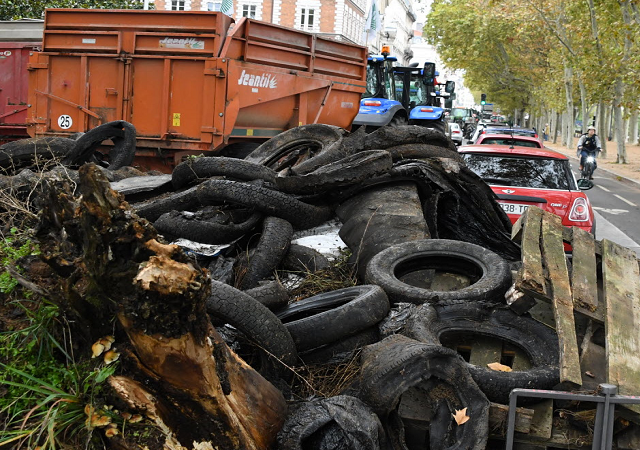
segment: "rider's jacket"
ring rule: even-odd
[[[583,134],[580,138],[578,143],[578,147],[582,146],[583,149],[589,152],[595,152],[601,148],[599,137],[595,133],[592,137],[587,134]]]

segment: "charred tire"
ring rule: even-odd
[[[393,335],[378,343],[365,347],[361,355],[362,363],[360,378],[347,393],[361,399],[373,408],[380,418],[391,441],[391,448],[402,448],[403,436],[397,409],[404,394],[412,388],[416,388],[426,391],[438,385],[445,385],[455,394],[455,398],[447,399],[447,414],[435,414],[447,420],[444,424],[436,424],[430,427],[433,439],[436,430],[441,435],[449,434],[453,444],[434,446],[429,447],[441,450],[485,450],[488,433],[489,402],[468,373],[464,360],[453,350],[437,345],[424,344],[400,335]],[[467,415],[473,419],[458,427],[451,420],[452,409],[460,409],[467,408]],[[447,433],[447,426],[453,427],[451,433]]]
[[[49,159],[56,158],[62,158],[72,152],[77,144],[75,140],[61,137],[43,137],[39,138],[30,138],[9,142],[0,146],[0,167],[18,169],[29,165],[38,158],[45,158]]]
[[[253,288],[258,286],[259,282],[272,275],[288,251],[293,233],[293,229],[290,223],[286,220],[275,217],[267,217],[264,221],[261,236],[253,254],[249,259],[246,271],[242,277],[239,284],[240,289],[244,290]]]
[[[341,340],[316,349],[300,353],[299,356],[306,364],[326,364],[339,363],[351,358],[356,350],[368,345],[376,343],[380,340],[380,334],[378,326],[374,325],[352,336],[347,337]]]
[[[263,359],[271,364],[263,364],[260,371],[263,375],[275,374],[283,378],[287,377],[288,370],[284,365],[291,367],[297,365],[297,354],[295,345],[288,330],[276,316],[267,308],[252,297],[228,285],[211,280],[211,294],[206,301],[206,311],[215,318],[223,320],[240,331],[248,338],[253,341],[260,347],[265,349],[269,354],[263,354]],[[279,361],[274,361],[274,357]]]
[[[275,182],[276,174],[272,169],[264,166],[239,159],[224,157],[201,157],[189,159],[176,166],[172,173],[172,182],[175,189],[179,189],[195,182],[201,182],[208,178],[215,176],[225,176],[241,180],[252,180],[259,179],[271,182]]]
[[[508,263],[498,255],[480,246],[466,242],[441,239],[426,239],[399,244],[381,251],[370,260],[367,266],[365,279],[367,283],[376,284],[384,289],[392,303],[409,302],[418,304],[427,302],[438,304],[452,304],[470,301],[478,301],[496,303],[504,302],[504,295],[511,284],[511,274]],[[449,291],[437,291],[408,284],[402,281],[403,277],[422,270],[438,270],[468,276],[472,284],[457,290]]]
[[[293,128],[283,132],[265,142],[248,155],[244,160],[263,165],[271,168],[278,172],[284,169],[293,167],[301,162],[308,160],[317,156],[338,140],[345,134],[344,130],[336,126],[320,124],[310,124]]]
[[[462,161],[462,158],[458,152],[450,147],[446,147],[427,144],[406,144],[388,148],[387,150],[391,155],[394,162],[403,159],[422,159],[436,157],[452,158],[458,161]]]
[[[299,201],[290,195],[252,184],[232,181],[211,179],[198,186],[198,198],[203,205],[214,204],[218,202],[229,202],[241,204],[255,209],[267,215],[279,217],[288,221],[297,229],[306,229],[314,227],[327,220],[331,213],[329,208],[314,206]]]
[[[203,220],[185,215],[182,211],[171,211],[160,216],[153,224],[157,231],[168,236],[187,239],[196,242],[207,244],[227,244],[242,236],[255,227],[262,217],[262,214],[254,212],[244,221],[240,223],[232,223],[226,224],[220,223],[214,220]]]
[[[139,216],[144,218],[151,222],[155,222],[164,214],[173,211],[188,211],[201,206],[197,194],[197,186],[184,191],[172,194],[164,198],[154,199],[145,203],[133,205],[133,208]]]
[[[385,447],[385,439],[383,427],[375,413],[364,403],[359,399],[348,396],[336,396],[328,398],[305,402],[296,407],[288,416],[278,436],[278,449],[283,450],[328,449],[361,450],[377,450]]]
[[[386,173],[392,166],[392,158],[388,152],[383,150],[371,150],[357,153],[322,167],[308,174],[296,176],[296,175],[276,177],[275,182],[278,189],[284,192],[294,194],[315,194],[325,192],[331,189],[352,185],[372,177]]]
[[[296,272],[311,273],[328,268],[330,265],[329,260],[319,252],[312,248],[296,244],[291,244],[287,253],[281,264],[282,268],[285,270]]]
[[[386,295],[379,287],[370,285],[359,285],[324,293],[293,303],[286,308],[277,312],[277,316],[285,325],[291,334],[298,351],[308,350],[332,343],[344,338],[355,334],[381,321],[387,314],[389,310],[389,304]]]
[[[64,163],[68,165],[81,165],[88,161],[93,155],[102,142],[106,140],[111,140],[114,144],[109,153],[109,170],[116,170],[125,166],[130,166],[133,162],[135,156],[136,144],[136,129],[131,123],[121,120],[106,123],[99,126],[88,131],[78,138],[75,149],[65,158]]]
[[[243,291],[252,297],[268,308],[273,311],[285,307],[289,301],[289,295],[285,287],[277,280],[271,280],[273,281],[261,282],[257,287]]]
[[[382,127],[365,136],[364,141],[364,150],[377,149],[385,149],[401,145],[414,144],[426,144],[450,148],[452,141],[442,133],[432,129],[413,125],[404,125],[406,126],[390,127],[388,126]]]
[[[532,366],[529,370],[507,372],[495,371],[488,368],[468,364],[470,373],[480,388],[491,401],[508,404],[510,391],[515,388],[536,389],[550,389],[559,383],[559,355],[557,334],[550,328],[527,315],[520,316],[506,308],[485,308],[480,305],[467,304],[436,306],[437,315],[432,316],[427,320],[429,329],[439,341],[444,343],[448,340],[455,339],[455,335],[493,337],[509,343],[521,349],[528,357]]]

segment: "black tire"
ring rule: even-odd
[[[551,389],[560,382],[558,365],[559,357],[558,336],[551,328],[527,315],[520,316],[507,308],[488,308],[475,304],[459,304],[435,307],[437,314],[429,317],[424,323],[437,340],[448,346],[455,346],[456,339],[463,338],[473,340],[473,336],[480,336],[494,338],[515,346],[525,353],[531,364],[531,368],[526,370],[506,372],[492,370],[487,367],[481,367],[469,364],[469,371],[480,388],[491,401],[508,404],[510,391],[515,388],[536,389]]]
[[[407,118],[399,115],[395,115],[391,120],[388,125],[390,127],[399,127],[404,126],[408,124]]]
[[[345,135],[346,131],[336,126],[320,124],[309,124],[287,130],[270,139],[246,156],[245,160],[269,167],[278,172],[286,168],[291,168],[304,161],[316,157]]]
[[[278,436],[278,450],[327,449],[360,450],[378,450],[386,447],[383,427],[375,413],[364,403],[359,399],[348,396],[337,396],[305,402],[296,406],[288,416]]]
[[[330,265],[329,260],[319,252],[312,248],[296,244],[291,244],[287,253],[281,264],[282,269],[288,271],[304,273],[314,273],[320,270],[327,269]]]
[[[371,258],[367,266],[365,279],[367,283],[376,284],[384,289],[392,303],[404,302],[419,303],[451,304],[472,301],[479,301],[495,303],[504,303],[504,295],[511,284],[511,274],[508,263],[498,255],[482,247],[467,242],[439,239],[427,239],[400,244],[386,249]],[[434,270],[468,276],[471,284],[460,289],[448,291],[438,291],[412,285],[402,281],[408,277],[430,270]]]
[[[430,422],[430,432],[432,443],[435,437],[442,437],[448,445],[430,446],[439,450],[484,450],[487,442],[488,434],[489,401],[475,383],[469,374],[464,360],[453,350],[437,345],[424,344],[400,335],[393,335],[378,343],[365,347],[361,353],[362,367],[359,380],[345,393],[359,398],[372,407],[384,425],[391,444],[390,448],[405,448],[402,425],[397,410],[403,395],[414,388],[429,394],[432,388],[446,387],[451,396],[429,404],[434,411],[434,416]],[[467,415],[472,418],[462,426],[456,426],[451,416],[456,411],[467,407]]]
[[[279,176],[274,180],[278,189],[284,192],[294,194],[317,194],[333,189],[355,184],[372,177],[384,174],[392,168],[392,159],[390,154],[383,150],[373,150],[360,152],[324,166],[306,175]]]
[[[271,169],[264,166],[239,159],[224,157],[199,157],[197,158],[191,158],[181,163],[175,167],[172,173],[172,182],[175,189],[179,189],[195,182],[200,182],[214,176],[224,176],[236,179],[249,181],[257,179],[274,182],[277,174]]]
[[[364,137],[364,150],[381,149],[385,149],[399,145],[414,144],[428,144],[443,147],[448,147],[452,144],[451,140],[441,133],[433,129],[412,125],[394,127],[382,127]]]
[[[461,162],[462,158],[455,148],[447,147],[439,146],[428,144],[406,144],[388,148],[387,150],[391,155],[394,162],[403,159],[423,159],[437,157],[451,158]]]
[[[198,199],[197,191],[197,187],[194,187],[181,192],[175,193],[163,198],[156,198],[144,203],[132,205],[137,214],[151,222],[155,222],[164,214],[173,211],[191,211],[195,209],[199,209],[201,205]]]
[[[354,353],[363,347],[380,341],[380,332],[377,324],[351,336],[347,337],[341,340],[316,349],[299,353],[299,357],[307,364],[339,364],[349,360],[354,357]]]
[[[211,294],[206,301],[206,308],[208,313],[215,318],[223,320],[237,329],[268,353],[262,353],[262,364],[258,371],[268,378],[273,378],[273,374],[282,378],[289,378],[289,369],[285,366],[294,367],[298,361],[295,345],[288,330],[276,316],[267,308],[252,297],[226,284],[211,280]],[[265,361],[271,363],[266,365]]]
[[[293,229],[290,223],[286,220],[275,217],[267,217],[264,221],[261,235],[258,243],[252,256],[249,258],[245,273],[241,276],[238,284],[240,289],[245,290],[253,288],[258,286],[259,282],[274,274],[278,266],[288,251],[293,233]]]
[[[214,204],[224,202],[231,202],[254,208],[266,215],[279,217],[288,221],[297,229],[306,229],[314,227],[330,218],[331,212],[329,208],[310,205],[299,201],[290,195],[252,184],[225,180],[210,179],[198,186],[198,198],[203,205]]]
[[[40,158],[48,159],[63,158],[74,150],[76,146],[76,141],[72,139],[57,137],[40,137],[38,138],[30,138],[9,142],[0,146],[0,167],[7,169],[11,169],[16,170],[30,165]]]
[[[291,334],[298,351],[304,351],[330,344],[344,338],[355,334],[381,321],[387,314],[389,310],[388,298],[378,286],[361,285],[341,289],[321,294],[293,303],[286,308],[277,312],[277,317],[281,319]]]
[[[111,140],[114,145],[109,151],[109,170],[116,170],[122,167],[131,165],[135,159],[136,141],[136,132],[135,127],[130,123],[122,120],[118,120],[103,124],[88,131],[78,138],[74,151],[68,154],[64,161],[65,165],[81,165],[89,161],[103,141],[107,140]]]
[[[268,308],[272,311],[281,309],[287,305],[289,301],[289,295],[285,287],[281,284],[279,280],[271,280],[273,281],[261,282],[257,287],[243,291],[252,297]]]
[[[162,234],[174,238],[182,238],[201,243],[208,244],[227,244],[242,236],[255,227],[263,216],[259,213],[255,212],[251,213],[247,212],[243,221],[239,223],[220,223],[215,216],[207,218],[202,217],[201,211],[195,215],[186,215],[181,211],[171,211],[160,216],[153,224],[157,231]]]

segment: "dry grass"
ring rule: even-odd
[[[294,368],[295,377],[291,387],[294,395],[301,399],[307,399],[315,397],[322,397],[326,398],[342,394],[346,388],[350,386],[360,373],[360,351],[355,351],[349,359],[339,364],[321,364],[307,365]]]
[[[290,291],[290,296],[293,302],[307,298],[318,294],[348,287],[355,286],[358,282],[354,268],[348,262],[351,252],[347,250],[343,250],[340,256],[334,260],[330,266],[326,269],[313,272],[309,271],[302,275],[303,279],[297,286]]]

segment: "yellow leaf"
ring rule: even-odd
[[[464,409],[455,411],[455,414],[451,414],[458,425],[461,425],[467,422],[470,418],[470,417],[466,415],[467,410],[466,406]]]
[[[496,363],[491,363],[486,365],[491,369],[496,371],[507,372],[511,372],[512,370],[509,366],[503,365],[499,363],[495,362]]]

